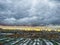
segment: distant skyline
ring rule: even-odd
[[[60,0],[0,0],[0,25],[30,25],[34,26],[45,25],[60,25]]]

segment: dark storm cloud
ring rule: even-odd
[[[13,25],[42,25],[55,24],[60,24],[60,20],[59,22],[60,18],[60,0],[37,0],[39,1],[35,0],[0,0],[0,24]]]

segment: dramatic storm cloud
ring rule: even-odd
[[[60,24],[60,0],[0,0],[0,24],[7,25],[44,25],[55,24],[57,24],[55,25]]]

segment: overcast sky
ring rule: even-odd
[[[0,0],[0,24],[7,25],[43,25],[56,24],[56,25],[60,24],[60,0]]]

